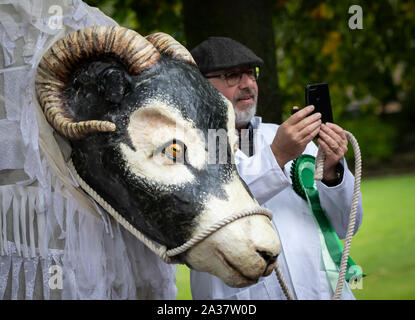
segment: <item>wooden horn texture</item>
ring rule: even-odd
[[[67,82],[74,71],[85,61],[93,61],[108,57],[113,57],[123,63],[131,74],[135,75],[148,68],[160,59],[160,54],[154,46],[143,37],[134,31],[126,28],[114,26],[94,26],[74,32],[61,39],[51,46],[43,56],[39,64],[35,80],[36,91],[41,106],[47,120],[61,135],[70,139],[80,139],[91,133],[116,131],[116,127],[114,123],[107,121],[91,120],[78,122],[69,111],[64,92]]]
[[[196,66],[197,66],[193,58],[188,50],[171,36],[161,32],[157,32],[159,33],[154,33],[147,36],[146,35],[146,39],[153,44],[162,55],[168,55],[174,58],[178,59],[183,60]]]

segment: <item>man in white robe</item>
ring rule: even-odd
[[[354,177],[348,169],[344,156],[347,149],[347,140],[342,128],[332,123],[321,124],[320,113],[310,114],[315,107],[308,106],[295,113],[281,125],[263,123],[260,117],[255,116],[258,94],[257,77],[258,67],[264,62],[245,46],[229,38],[211,37],[194,48],[191,52],[202,73],[234,106],[236,126],[241,143],[235,155],[238,171],[259,203],[273,211],[272,223],[279,235],[282,245],[282,252],[277,259],[292,296],[297,299],[332,299],[338,275],[338,268],[332,260],[325,244],[323,234],[308,205],[293,189],[290,174],[291,162],[302,154],[317,155],[317,146],[311,141],[319,134],[318,143],[326,153],[323,180],[316,182],[321,205],[339,238],[344,238],[347,230],[353,193]],[[267,277],[260,278],[259,282],[246,288],[232,288],[223,283],[219,278],[205,273],[191,270],[191,286],[193,299],[286,299],[274,273]],[[341,299],[355,299],[347,283],[342,292]],[[356,221],[355,233],[360,226],[363,213],[360,199]]]

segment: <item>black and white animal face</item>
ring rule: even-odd
[[[236,169],[231,160],[232,152],[228,136],[226,142],[227,162],[223,164],[208,164],[208,129],[234,133],[228,130],[229,106],[225,99],[205,80],[195,67],[181,61],[164,59],[150,69],[137,76],[130,76],[121,66],[114,62],[95,62],[75,73],[67,88],[67,99],[70,109],[83,110],[82,118],[112,121],[117,127],[117,131],[92,135],[80,140],[73,140],[73,160],[79,174],[101,195],[135,226],[146,233],[149,237],[172,248],[183,244],[190,236],[197,223],[195,219],[205,209],[207,198],[211,196],[226,200],[227,196],[223,188],[236,174]],[[107,98],[116,98],[117,102],[113,102]],[[122,82],[123,90],[117,89]],[[102,114],[97,114],[97,110],[101,110]],[[122,97],[116,96],[121,91]]]
[[[159,243],[171,248],[181,245],[202,229],[232,214],[258,205],[239,176],[233,163],[234,129],[234,113],[231,104],[203,77],[195,66],[170,54],[165,54],[156,62],[134,75],[119,60],[109,55],[97,61],[88,61],[80,65],[66,77],[64,88],[60,93],[65,99],[65,117],[75,119],[80,123],[95,120],[108,129],[92,134],[80,134],[71,140],[73,150],[72,159],[79,174],[91,187],[137,229]],[[237,220],[218,231],[182,255],[181,260],[197,270],[210,272],[220,277],[230,286],[243,286],[256,282],[259,277],[270,273],[280,249],[279,241],[268,219],[263,216],[253,216]],[[220,145],[208,143],[212,132],[225,132],[225,136]],[[59,124],[54,126],[57,130],[79,132],[84,128],[69,129]],[[48,106],[45,102],[43,106],[47,115]]]

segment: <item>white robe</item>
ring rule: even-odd
[[[277,231],[282,245],[282,253],[277,257],[286,282],[292,295],[297,299],[332,299],[333,291],[328,280],[323,261],[319,229],[306,202],[296,194],[291,185],[290,172],[292,161],[288,162],[282,170],[277,163],[270,147],[279,125],[262,123],[260,117],[255,117],[251,122],[255,131],[254,137],[255,153],[251,158],[239,150],[234,154],[239,173],[259,203],[273,211],[272,224]],[[269,277],[263,277],[255,284],[245,288],[233,288],[228,286],[215,276],[202,272],[191,271],[191,286],[193,299],[234,299],[243,300],[247,299],[264,300],[285,298],[274,272]],[[346,235],[353,193],[354,177],[347,167],[346,161],[342,159],[342,164],[345,170],[342,182],[338,186],[330,187],[319,181],[317,183],[321,204],[338,236],[343,239]],[[363,212],[360,198],[357,214],[355,233],[361,224]],[[315,144],[310,142],[303,153],[316,156],[317,148]],[[355,299],[348,285],[345,285],[341,299]]]
[[[175,267],[165,263],[136,238],[112,219],[76,187],[77,183],[73,181],[65,164],[71,148],[64,139],[53,134],[40,109],[34,88],[37,65],[45,50],[55,42],[71,32],[94,25],[118,25],[115,21],[79,0],[1,0],[0,5],[0,299],[175,299],[177,291],[175,283]]]

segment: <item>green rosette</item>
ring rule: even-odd
[[[298,158],[293,161],[290,174],[294,191],[301,197],[308,202],[309,206],[312,211],[315,218],[318,223],[324,237],[324,240],[330,255],[338,270],[340,269],[341,259],[343,251],[343,247],[341,242],[321,206],[318,192],[314,178],[315,162],[315,157],[303,154]],[[347,283],[353,276],[357,277],[362,276],[361,270],[349,256],[348,261],[346,276]]]

